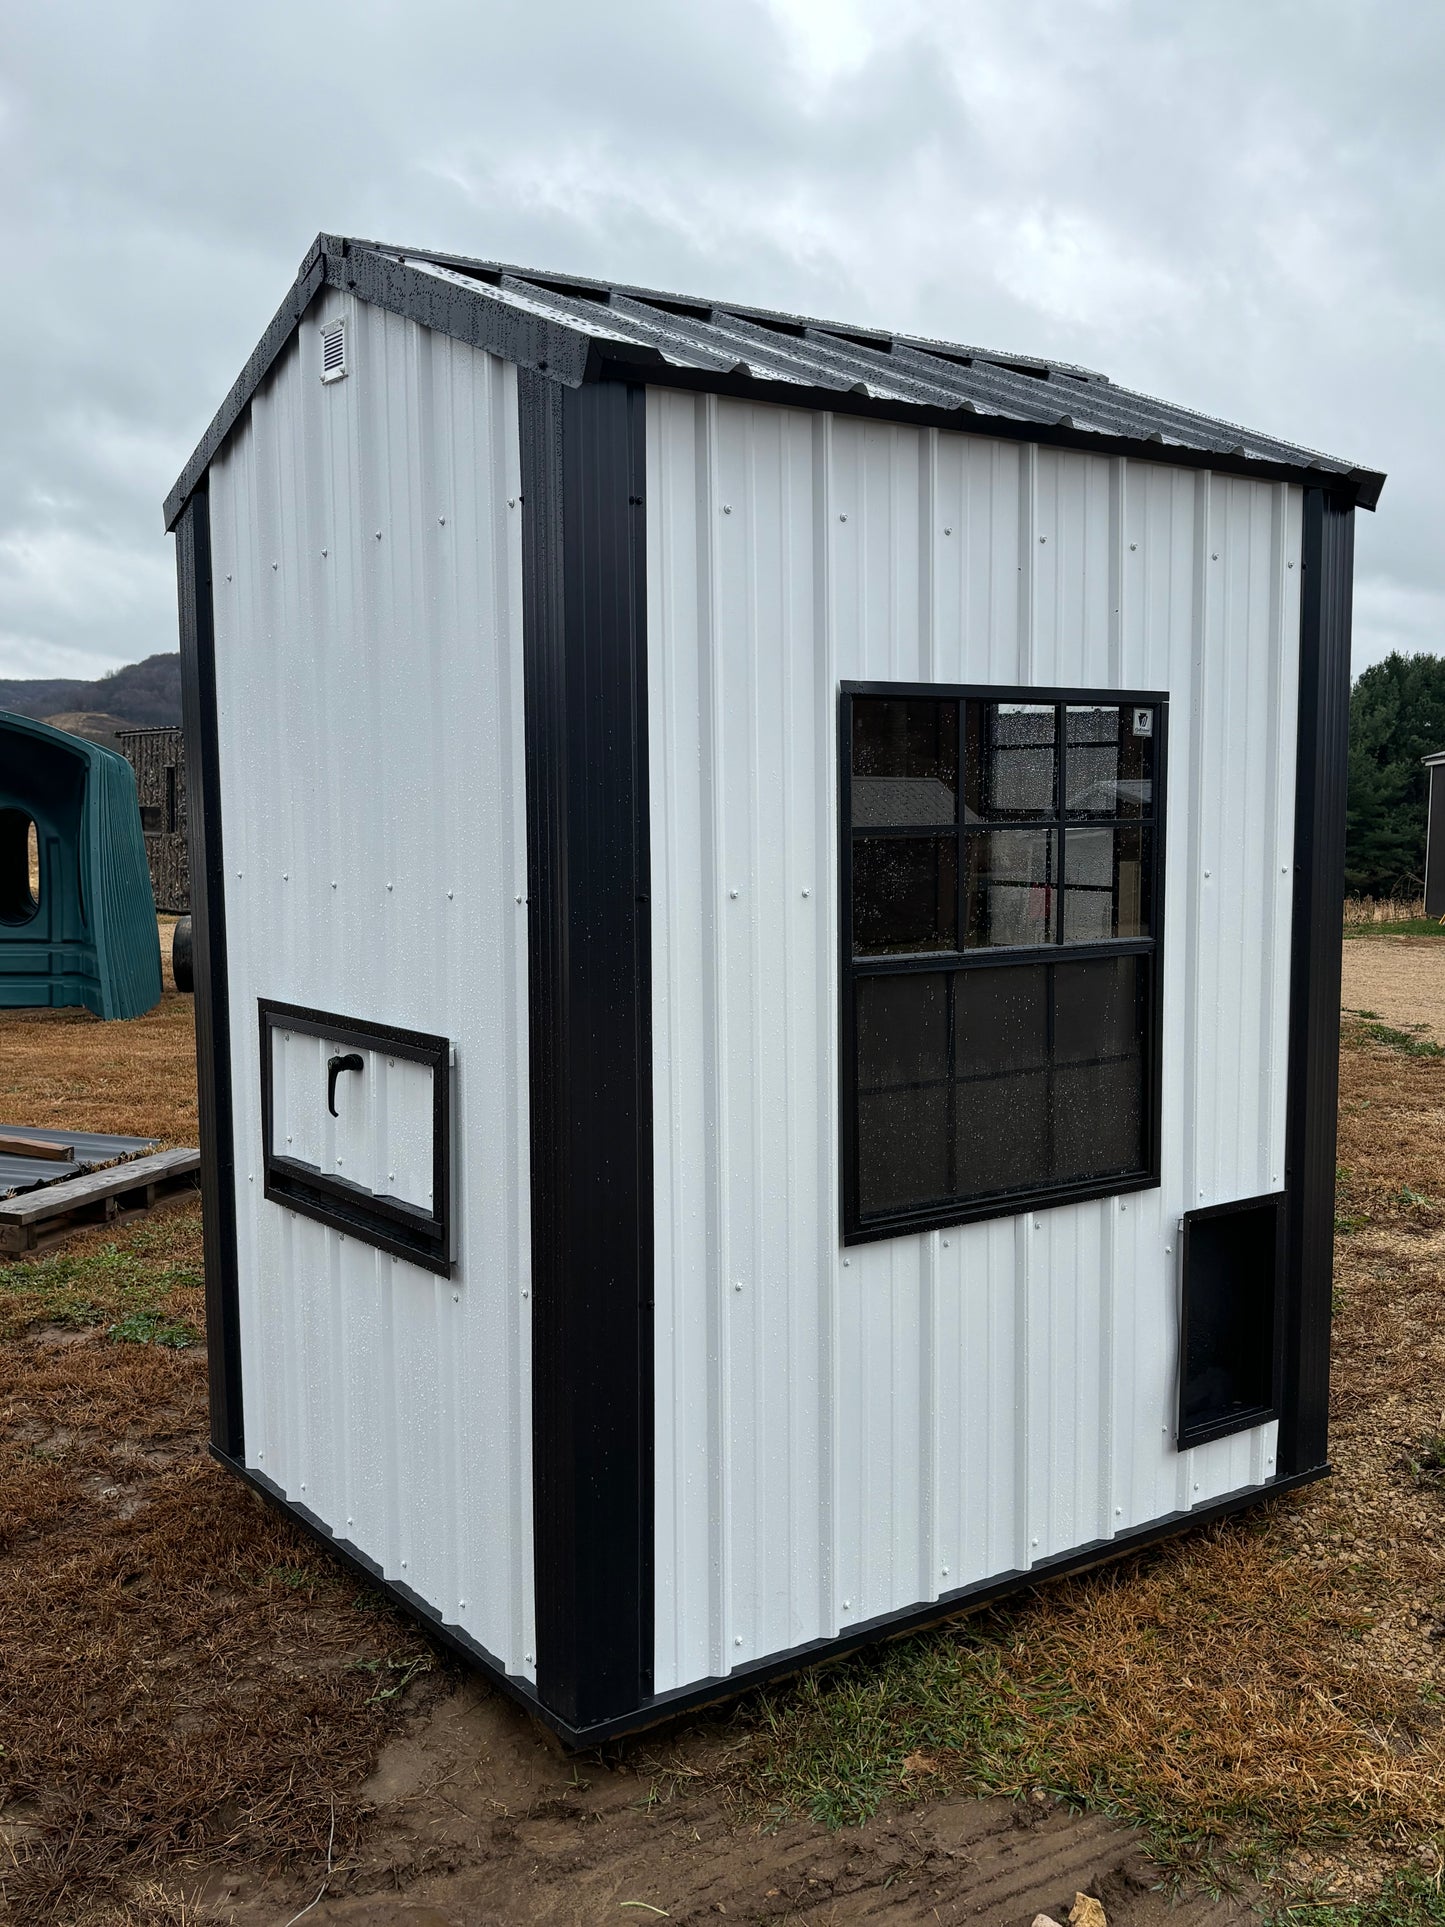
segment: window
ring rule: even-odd
[[[853,1241],[1158,1183],[1158,1021],[1166,700],[1161,696],[874,685],[844,685],[841,706],[844,1234]]]

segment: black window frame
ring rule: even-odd
[[[260,1104],[264,1196],[269,1200],[427,1270],[449,1277],[454,1270],[453,1246],[451,1040],[447,1037],[258,997]],[[274,1149],[274,1037],[277,1030],[317,1037],[345,1051],[356,1049],[422,1064],[432,1075],[432,1202],[429,1208],[377,1192]]]
[[[841,681],[838,713],[839,971],[842,1239],[852,1245],[1154,1188],[1161,1184],[1162,1050],[1167,799],[1168,692],[1162,691],[874,681]],[[1150,958],[1147,1031],[1143,1043],[1144,1167],[1138,1172],[1028,1187],[971,1198],[864,1214],[860,1208],[857,1051],[857,985],[863,977],[930,973],[947,976],[963,970],[1098,959],[1114,955],[1141,955]],[[1053,816],[991,822],[987,827],[1053,829],[1058,839],[1059,885],[1054,937],[1046,945],[989,946],[855,956],[853,932],[853,854],[856,838],[876,832],[853,823],[852,774],[853,705],[857,699],[959,703],[957,816],[951,831],[958,841],[960,921],[964,913],[966,837],[966,797],[964,703],[972,702],[1055,706],[1057,791]],[[1150,707],[1155,713],[1149,848],[1150,935],[1064,942],[1064,828],[1118,826],[1138,819],[1067,816],[1067,710],[1071,707]],[[918,827],[916,834],[935,834],[939,826]]]

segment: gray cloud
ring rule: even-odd
[[[645,0],[623,11],[577,4],[464,6],[441,0],[212,9],[148,0],[121,9],[62,1],[10,8],[0,21],[0,234],[9,276],[0,329],[0,674],[92,673],[174,643],[174,576],[157,506],[321,227],[552,266],[1065,357],[1103,368],[1120,381],[1392,471],[1381,511],[1359,527],[1356,666],[1400,648],[1445,648],[1445,562],[1439,542],[1445,281],[1445,145],[1436,102],[1445,62],[1445,19],[1436,8],[1224,0],[1191,11],[1142,0],[1013,0],[986,5],[750,0],[721,11]]]

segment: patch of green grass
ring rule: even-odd
[[[1371,924],[1346,924],[1343,929],[1344,937],[1349,939],[1397,935],[1436,937],[1445,936],[1445,928],[1432,918],[1410,918],[1387,923]]]
[[[1364,1012],[1350,1012],[1357,1021],[1358,1034],[1361,1040],[1373,1042],[1405,1055],[1428,1058],[1445,1057],[1445,1048],[1427,1035],[1428,1026],[1421,1024],[1402,1029],[1385,1023]]]
[[[144,1309],[131,1312],[122,1320],[109,1326],[107,1336],[113,1342],[153,1344],[169,1349],[183,1349],[196,1342],[198,1335],[193,1327],[183,1321],[171,1318],[163,1311]]]
[[[76,1252],[62,1250],[42,1258],[0,1264],[0,1338],[40,1323],[76,1329],[107,1325],[119,1341],[175,1345],[195,1342],[196,1332],[177,1315],[172,1296],[200,1289],[202,1274],[189,1259],[195,1240],[195,1226],[189,1215],[177,1215],[166,1221],[136,1227],[120,1240]]]
[[[1437,1879],[1422,1871],[1413,1870],[1391,1876],[1374,1899],[1354,1904],[1313,1902],[1289,1906],[1270,1917],[1268,1927],[1445,1927],[1445,1892]]]

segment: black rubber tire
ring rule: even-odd
[[[173,932],[171,956],[172,968],[177,990],[191,994],[194,988],[192,935],[192,919],[188,914],[177,919]]]

